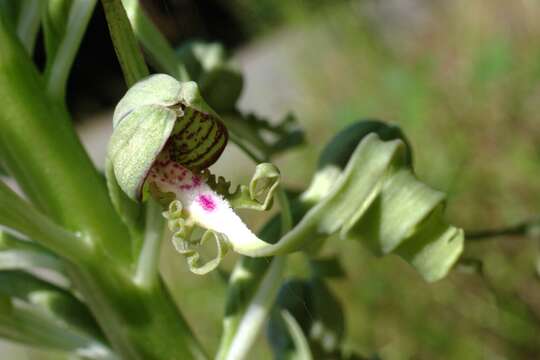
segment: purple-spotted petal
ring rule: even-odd
[[[173,193],[183,206],[183,211],[199,226],[222,234],[226,236],[232,248],[239,253],[245,253],[257,248],[268,246],[268,244],[259,239],[243,222],[225,199],[210,188],[201,177],[193,173],[188,169],[175,162],[165,159],[158,159],[151,169],[147,181],[154,183],[161,192],[168,193]]]

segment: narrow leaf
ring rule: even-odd
[[[102,333],[87,307],[67,291],[38,278],[28,273],[20,271],[0,271],[0,295],[5,299],[11,299],[8,306],[0,308],[0,334],[10,339],[30,345],[52,349],[72,352],[79,355],[100,359],[111,359],[115,358],[110,349],[106,344]]]
[[[34,207],[27,203],[23,200],[2,182],[0,182],[0,225],[40,242],[45,246],[62,256],[72,259],[81,259],[81,257],[86,255],[88,250],[82,240],[73,234],[68,232],[37,211]]]

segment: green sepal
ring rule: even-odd
[[[145,78],[138,82],[130,88],[116,106],[113,117],[113,127],[116,128],[119,122],[136,109],[146,105],[152,105],[165,107],[169,107],[173,105],[178,104],[180,95],[181,87],[180,82],[168,75],[164,74],[156,74]]]
[[[122,220],[128,227],[132,231],[141,232],[143,231],[144,223],[143,209],[142,205],[131,200],[120,187],[116,179],[112,162],[108,156],[105,161],[105,174],[107,186],[111,200],[116,211],[118,213]]]
[[[113,126],[114,128],[126,117],[136,109],[147,105],[151,105],[169,108],[175,105],[182,104],[204,113],[210,114],[216,117],[215,122],[220,120],[214,110],[206,103],[201,94],[198,85],[194,81],[180,82],[171,76],[164,74],[153,74],[139,81],[130,88],[116,106],[113,117]]]
[[[113,167],[116,180],[121,189],[133,200],[142,200],[142,188],[147,175],[153,163],[165,145],[174,128],[177,116],[173,110],[157,105],[144,105],[135,109],[122,119],[115,128],[109,143],[108,154]]]
[[[174,146],[179,146],[178,142],[186,142],[192,153],[185,157],[196,167],[204,169],[216,161],[227,143],[227,131],[218,116],[206,103],[201,96],[197,84],[193,82],[180,82],[170,76],[163,74],[148,76],[131,87],[116,107],[113,119],[114,130],[109,145],[108,153],[118,185],[132,200],[143,200],[143,186],[150,168],[169,139],[175,131],[175,125],[181,120],[185,130],[180,138],[175,140]],[[201,126],[203,121],[210,121],[218,124],[205,127],[215,129],[210,136],[197,133],[197,126]]]
[[[281,176],[277,167],[270,163],[261,163],[256,166],[255,172],[250,181],[249,186],[240,185],[232,192],[230,191],[231,183],[220,176],[216,179],[215,175],[207,173],[205,175],[207,184],[213,189],[221,195],[225,197],[230,204],[232,208],[239,209],[248,209],[262,211],[266,211],[272,207],[273,199],[273,195],[280,183]]]

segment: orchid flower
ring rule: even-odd
[[[279,183],[279,173],[276,167],[267,163],[259,164],[249,186],[240,186],[234,191],[229,191],[230,185],[222,176],[217,178],[209,172],[208,168],[221,154],[227,142],[228,137],[226,128],[221,119],[201,98],[195,82],[180,82],[168,75],[158,74],[142,80],[129,89],[115,110],[113,123],[114,129],[109,148],[108,156],[118,185],[132,200],[141,201],[151,195],[167,208],[162,214],[168,221],[168,226],[172,233],[173,243],[178,251],[187,256],[190,268],[193,272],[201,274],[210,271],[216,267],[229,248],[241,254],[251,254],[270,245],[260,239],[249,229],[232,208],[247,208],[265,210],[271,206],[273,193]],[[197,247],[212,237],[216,242],[218,251],[216,258],[201,266]],[[195,226],[204,229],[202,237],[192,240]]]

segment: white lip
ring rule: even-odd
[[[174,193],[177,200],[181,202],[184,210],[192,221],[199,226],[225,235],[228,239],[230,246],[237,252],[241,254],[249,254],[261,247],[267,247],[269,244],[261,240],[251,231],[234,211],[225,199],[214,191],[199,177],[186,168],[171,161],[158,161],[153,167],[149,176],[149,181],[153,182],[163,192]]]

